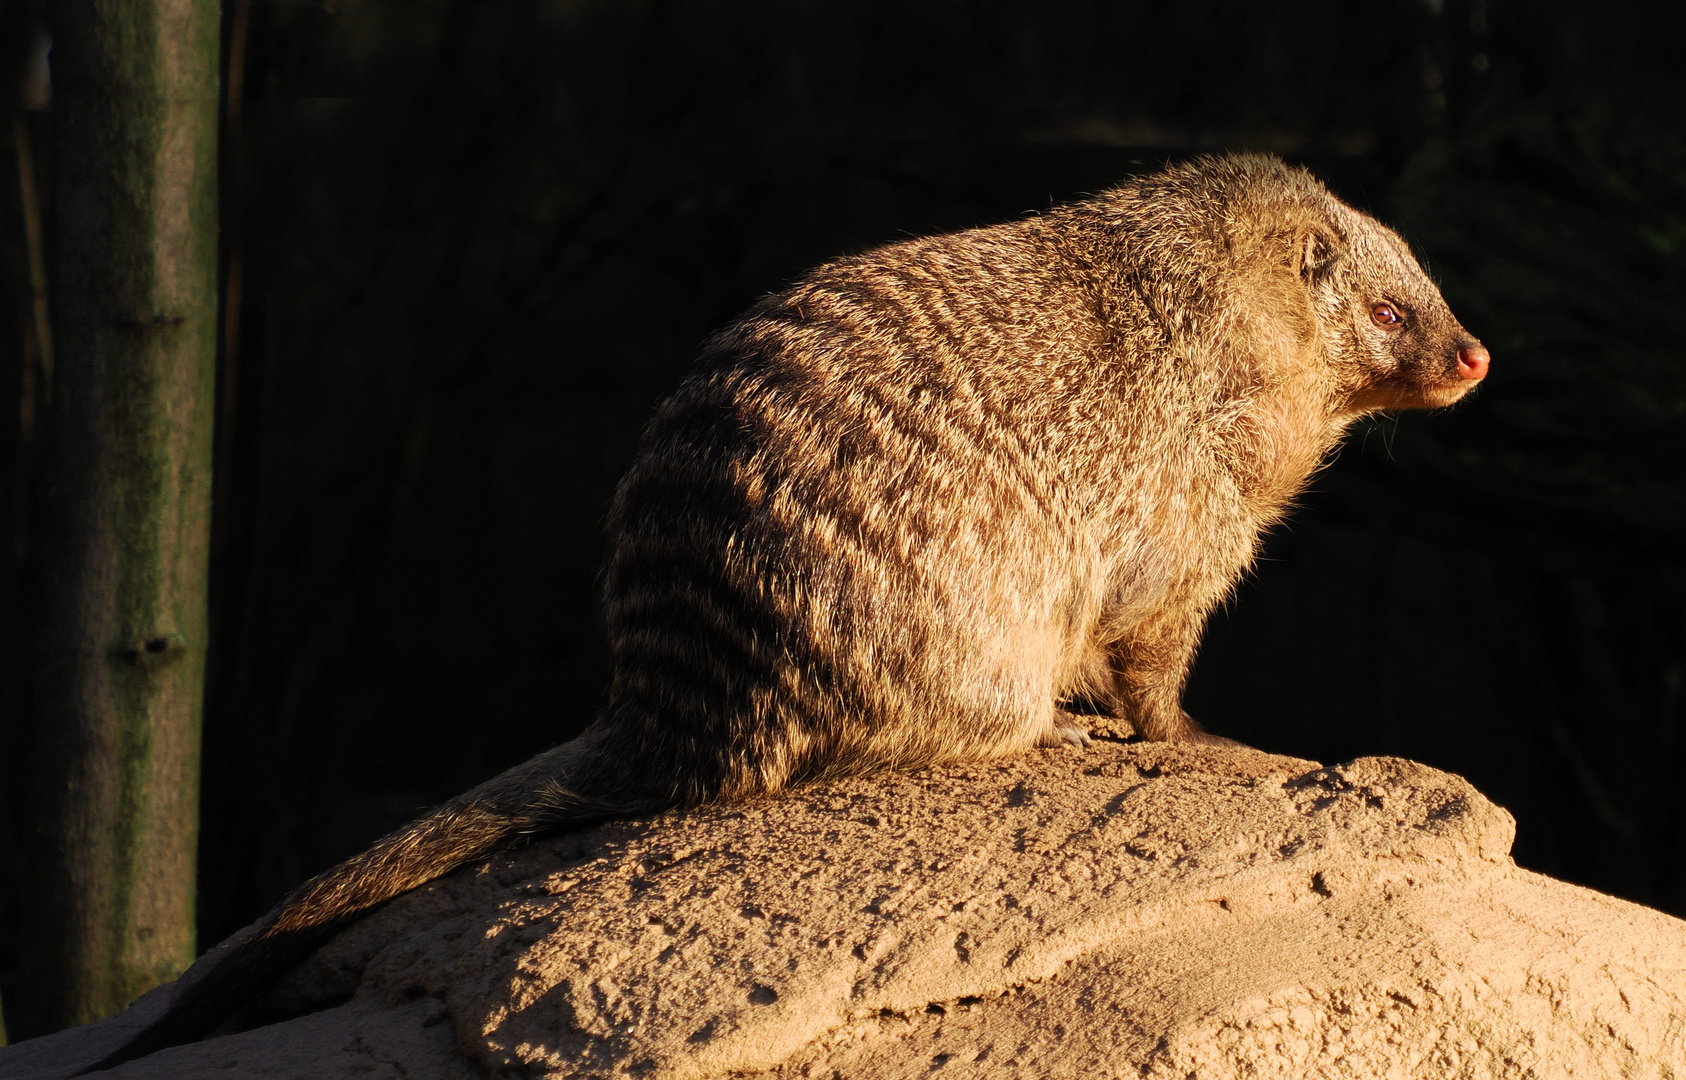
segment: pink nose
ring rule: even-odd
[[[1458,374],[1463,379],[1474,381],[1481,380],[1486,376],[1490,362],[1490,355],[1484,347],[1477,344],[1460,349],[1457,355]]]

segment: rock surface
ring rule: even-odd
[[[1461,779],[1400,759],[1366,758],[1336,768],[1248,751],[1102,743],[1081,751],[1045,750],[1019,760],[825,785],[782,799],[616,824],[549,840],[409,894],[347,931],[293,973],[268,1004],[296,1017],[158,1054],[102,1075],[143,1078],[824,1077],[1381,1077],[1686,1076],[1686,922],[1521,870],[1508,859],[1513,821]],[[60,1077],[106,1052],[164,1005],[166,987],[113,1020],[0,1051],[0,1078]]]

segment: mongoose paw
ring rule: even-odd
[[[1056,722],[1038,741],[1037,746],[1050,747],[1069,746],[1081,748],[1090,745],[1093,741],[1087,729],[1077,724],[1069,722]]]
[[[1197,729],[1192,731],[1181,733],[1173,741],[1189,745],[1196,745],[1212,747],[1250,749],[1245,743]]]
[[[1207,731],[1185,711],[1180,711],[1180,722],[1173,725],[1156,739],[1149,735],[1150,741],[1164,741],[1182,744],[1224,748],[1235,748],[1248,749],[1245,744]]]

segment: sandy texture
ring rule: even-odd
[[[1686,1076],[1686,922],[1517,869],[1508,858],[1513,822],[1461,779],[1404,760],[1367,758],[1333,769],[1252,752],[1099,744],[1085,750],[1047,750],[1013,762],[835,784],[786,799],[613,825],[549,841],[408,895],[339,937],[288,979],[269,1006],[306,1015],[156,1055],[112,1072],[119,1077],[848,1077],[1375,1077]],[[45,1078],[94,1058],[162,1001],[157,994],[122,1018],[0,1052],[0,1078]]]

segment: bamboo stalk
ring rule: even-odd
[[[63,0],[52,9],[58,236],[57,347],[43,532],[45,653],[37,702],[36,775],[42,780],[31,886],[37,903],[23,967],[32,1033],[107,1016],[186,967],[194,955],[194,866],[197,838],[199,734],[206,637],[206,595],[217,318],[216,230],[219,16],[217,0]]]
[[[32,357],[26,359],[24,370],[24,390],[20,404],[20,434],[26,444],[33,441],[36,411],[50,400],[54,363],[53,338],[49,315],[48,287],[41,212],[37,188],[33,153],[25,116],[20,110],[13,113],[13,136],[17,166],[29,290]]]

